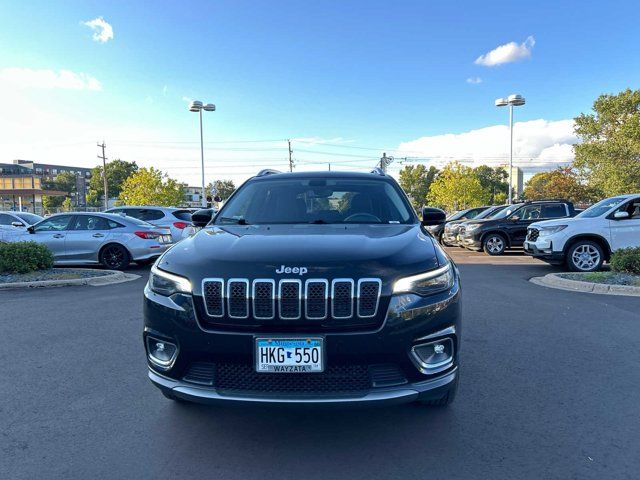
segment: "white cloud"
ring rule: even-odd
[[[114,38],[113,30],[112,26],[101,17],[98,17],[94,19],[82,23],[92,29],[94,33],[92,37],[94,41],[101,43],[105,43],[110,40]]]
[[[469,84],[479,84],[483,82],[482,78],[478,77],[470,77],[466,79],[466,82]]]
[[[531,57],[531,52],[535,44],[535,40],[533,36],[529,36],[522,44],[517,44],[516,42],[512,42],[499,46],[485,54],[480,56],[475,60],[474,64],[490,67],[517,61]]]
[[[416,140],[401,143],[394,155],[398,157],[414,157],[430,159],[437,166],[455,160],[474,166],[483,164],[494,166],[507,162],[509,157],[509,127],[505,125],[496,125],[457,134],[447,134],[422,137]],[[573,158],[572,146],[578,140],[573,131],[573,120],[549,121],[541,119],[514,123],[514,164],[524,168],[546,166],[550,168],[571,162]]]
[[[45,69],[34,69],[14,67],[0,69],[0,83],[5,83],[12,84],[13,87],[26,88],[59,89],[84,90],[89,90],[98,91],[102,90],[102,85],[97,79],[84,73],[78,73],[67,70],[61,70],[57,71]]]

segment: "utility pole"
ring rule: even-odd
[[[103,171],[104,193],[104,209],[107,210],[108,208],[108,185],[106,171],[106,162],[107,158],[105,154],[106,145],[103,139],[102,144],[98,143],[97,146],[102,148],[102,156],[98,155],[98,158],[101,158],[103,162]]]
[[[386,173],[387,171],[387,167],[393,162],[394,158],[395,157],[388,157],[386,156],[386,152],[384,152],[379,162],[381,170]]]
[[[294,163],[292,157],[292,153],[291,142],[288,138],[288,145],[289,163],[289,167],[291,173],[293,170]]]

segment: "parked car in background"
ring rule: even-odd
[[[10,241],[17,235],[21,235],[25,233],[28,226],[43,220],[42,216],[26,212],[4,211],[0,211],[0,241]]]
[[[640,194],[624,195],[605,199],[582,212],[574,218],[536,222],[530,225],[524,247],[527,254],[553,264],[566,264],[571,271],[588,272],[600,269],[604,261],[608,261],[612,253],[618,249],[630,247],[640,247]]]
[[[182,238],[182,234],[184,229],[192,225],[190,209],[170,207],[142,206],[123,206],[109,209],[104,213],[111,213],[134,218],[141,220],[155,226],[168,227],[171,231],[173,242],[179,242]]]
[[[14,241],[33,241],[44,244],[53,252],[55,264],[100,264],[111,269],[125,269],[131,261],[143,264],[151,262],[172,245],[171,235],[168,229],[156,227],[134,218],[110,214],[77,212],[71,213],[56,214],[28,227],[23,235],[14,237]]]
[[[475,218],[479,214],[489,208],[488,206],[481,206],[483,207],[478,207],[461,210],[454,213],[447,217],[447,222],[459,220],[466,220]],[[445,224],[436,225],[427,227],[427,229],[435,239],[436,238],[442,245],[443,241],[443,236]]]
[[[575,215],[573,203],[563,200],[545,200],[541,201],[524,202],[512,205],[490,218],[466,222],[459,232],[460,244],[469,249],[480,251],[484,250],[488,255],[502,255],[507,248],[521,247],[526,239],[528,225],[544,219],[569,218]]]
[[[459,240],[458,236],[460,228],[471,220],[467,219],[461,219],[459,220],[450,221],[445,224],[443,234],[441,238],[441,243],[446,246],[459,246]],[[476,216],[474,219],[478,220],[486,218],[490,218],[508,207],[508,205],[501,205],[497,206],[492,206],[487,208]]]

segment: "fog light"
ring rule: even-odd
[[[411,350],[412,357],[416,365],[423,373],[432,374],[449,368],[453,363],[454,347],[453,341],[450,337],[436,341],[414,346]]]
[[[154,364],[164,369],[168,369],[175,360],[177,353],[177,346],[170,342],[154,338],[150,336],[147,336],[147,351],[149,360]]]

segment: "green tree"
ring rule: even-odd
[[[464,166],[457,162],[453,162],[446,165],[434,181],[431,186],[427,197],[429,204],[451,211],[480,206],[488,203],[490,194],[483,188],[477,175],[471,167]]]
[[[587,178],[590,186],[597,190],[603,197],[640,191],[640,91],[628,89],[616,95],[602,95],[593,103],[593,113],[580,115],[575,118],[575,131],[581,142],[574,145],[575,159],[574,164]]]
[[[65,192],[68,196],[51,196],[43,195],[42,199],[43,209],[47,212],[55,212],[64,207],[64,202],[68,199],[71,204],[70,196],[76,191],[76,175],[69,172],[62,172],[52,179],[44,179],[42,182],[42,186],[44,190],[53,190]]]
[[[184,200],[184,193],[182,185],[159,170],[152,167],[150,168],[141,168],[131,175],[123,182],[121,191],[119,197],[119,203],[126,205],[146,205],[169,206],[180,205]]]
[[[400,185],[407,194],[411,200],[412,204],[415,209],[419,209],[426,203],[429,190],[439,171],[433,165],[428,168],[422,164],[417,165],[408,165],[402,168],[399,174],[399,181]]]
[[[477,176],[483,189],[489,193],[489,203],[491,204],[504,203],[504,199],[508,196],[508,173],[503,167],[497,167],[493,168],[485,165],[482,165],[475,168],[474,172]]]
[[[110,198],[119,197],[124,181],[139,170],[136,162],[129,162],[117,159],[108,162],[106,166],[108,191]],[[104,184],[102,174],[103,170],[102,166],[98,166],[92,169],[91,176],[88,187],[87,198],[87,204],[94,206],[101,205],[101,200],[104,196]]]
[[[206,188],[207,196],[215,189],[217,195],[221,197],[223,201],[226,201],[236,189],[234,182],[231,180],[217,180],[210,184]]]
[[[597,195],[592,188],[588,187],[580,177],[578,172],[573,167],[560,167],[552,171],[536,173],[527,183],[523,192],[526,200],[539,200],[553,198],[564,198],[575,203],[590,203],[596,199]]]

